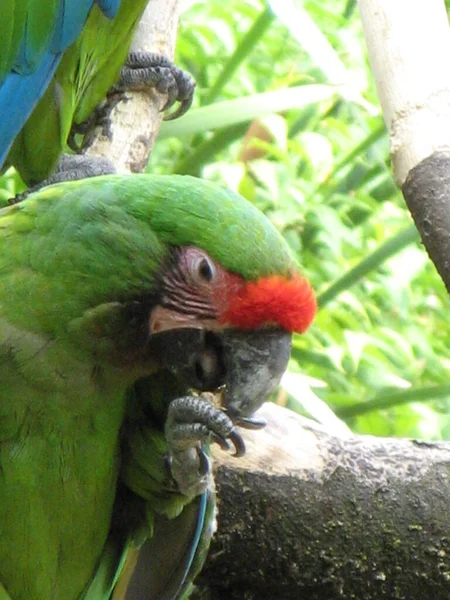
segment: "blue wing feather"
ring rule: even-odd
[[[60,4],[59,13],[56,21],[50,48],[50,51],[54,53],[62,53],[69,45],[73,43],[80,34],[83,28],[88,15],[94,3],[94,0],[78,0],[78,2],[63,0]]]
[[[108,18],[113,18],[117,13],[121,0],[61,0],[54,27],[45,45],[39,48],[32,47],[28,39],[26,23],[23,31],[22,40],[14,65],[14,69],[0,83],[0,170],[4,163],[12,143],[22,128],[52,79],[63,53],[77,38],[81,33],[92,6],[96,3]]]
[[[6,159],[10,146],[26,121],[33,108],[47,87],[58,65],[60,57],[51,53],[46,53],[42,59],[39,68],[29,75],[13,73],[6,77],[0,88],[0,168]]]
[[[197,515],[197,523],[193,538],[186,554],[184,568],[180,569],[180,576],[178,584],[178,590],[174,600],[179,600],[183,594],[187,585],[189,585],[190,581],[189,575],[200,544],[201,539],[204,534],[205,524],[205,518],[207,510],[208,501],[210,492],[206,491],[200,496]]]
[[[92,0],[78,0],[77,2],[66,0],[61,2],[60,9],[53,36],[51,51],[57,53],[62,52],[78,38],[83,28],[88,15],[94,3],[96,3],[105,15],[107,17],[111,19],[115,17],[120,5],[121,0],[97,0],[97,3]]]
[[[115,17],[120,6],[121,0],[96,0],[99,7],[105,15],[106,17],[111,19]]]

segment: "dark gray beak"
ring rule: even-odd
[[[253,331],[231,330],[225,330],[221,337],[224,351],[225,377],[224,407],[233,421],[245,427],[257,426],[257,422],[246,419],[256,412],[278,385],[283,374],[286,369],[291,350],[291,335],[284,330],[272,328]]]
[[[223,391],[223,401],[222,408],[226,410],[233,422],[244,427],[260,427],[264,424],[256,419],[250,418],[276,388],[287,366],[291,348],[291,334],[277,328],[270,328],[253,331],[226,329],[218,332],[191,328],[180,328],[151,335],[149,342],[149,352],[162,366],[174,372],[188,387],[201,391]]]

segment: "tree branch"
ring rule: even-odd
[[[429,0],[422,2],[407,0],[358,0],[371,65],[390,138],[393,169],[428,253],[450,292],[450,182],[447,175],[450,156],[450,74],[448,67],[448,57],[450,53],[450,34],[444,0]]]
[[[114,109],[111,115],[111,122],[112,139],[108,139],[99,131],[96,139],[87,152],[91,155],[106,157],[113,162],[119,173],[131,173],[144,171],[157,136],[163,115],[160,111],[166,102],[166,97],[150,90],[129,92],[128,101],[119,103]],[[173,58],[179,14],[179,0],[150,0],[137,30],[131,49],[135,51],[147,51],[161,54]]]
[[[218,528],[206,565],[200,577],[196,599],[233,600],[284,600],[304,598],[311,600],[380,600],[384,599],[447,600],[450,594],[450,523],[448,513],[450,490],[450,444],[429,444],[397,439],[385,439],[363,436],[336,437],[319,426],[283,408],[268,404],[260,412],[269,421],[265,431],[244,432],[248,455],[239,459],[215,450],[215,463],[219,505]]]

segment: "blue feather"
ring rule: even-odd
[[[197,515],[197,526],[189,548],[188,556],[184,567],[184,571],[180,577],[179,590],[174,600],[178,600],[183,594],[185,590],[185,586],[189,583],[189,573],[196,555],[203,532],[204,534],[205,518],[208,499],[210,492],[209,490],[203,493],[200,497]]]
[[[0,86],[0,113],[2,117],[0,123],[0,168],[6,159],[10,146],[24,125],[32,110],[47,87],[59,63],[61,55],[46,53],[42,59],[39,68],[29,75],[24,75],[14,72],[9,74]]]
[[[62,52],[77,39],[81,32],[91,9],[94,3],[98,5],[107,18],[111,19],[115,17],[120,6],[121,0],[79,0],[76,2],[65,0],[61,2],[59,14],[55,26],[54,34],[51,48],[53,52]]]
[[[59,13],[56,20],[54,31],[51,43],[50,50],[55,53],[61,53],[78,38],[83,28],[90,11],[94,3],[94,0],[79,0],[75,2],[67,0],[63,0],[60,4]]]
[[[154,514],[153,529],[152,536],[140,547],[137,560],[123,596],[124,600],[134,600],[139,597],[147,600],[181,600],[201,565],[203,560],[198,565],[198,553],[202,544],[208,546],[213,530],[214,517],[207,518],[208,513],[215,504],[214,493],[208,490],[185,506],[179,516],[173,519],[168,519],[162,515]]]
[[[105,15],[106,17],[111,19],[115,17],[120,6],[121,0],[96,0],[99,7]]]
[[[22,40],[14,65],[14,69],[0,83],[0,170],[3,165],[13,142],[26,122],[32,111],[50,83],[64,51],[76,40],[81,33],[92,6],[96,3],[108,18],[113,18],[117,13],[121,0],[61,0],[58,13],[53,30],[49,35],[46,47],[38,48],[31,48],[28,42],[27,25],[25,24]]]

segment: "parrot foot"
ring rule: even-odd
[[[124,91],[114,90],[114,87],[108,94],[105,100],[101,101],[86,120],[78,124],[73,124],[69,133],[67,140],[67,144],[70,149],[77,154],[85,152],[92,144],[96,136],[97,129],[101,127],[101,132],[110,142],[112,139],[112,133],[111,114],[114,108],[121,102],[126,102],[128,99]],[[77,136],[82,136],[81,143],[78,143]]]
[[[104,136],[111,140],[111,113],[117,104],[128,99],[125,91],[153,89],[162,94],[167,94],[167,100],[161,111],[169,110],[177,101],[180,103],[178,108],[164,117],[164,120],[172,120],[180,117],[186,113],[192,104],[195,87],[195,82],[191,76],[177,67],[167,58],[157,53],[137,52],[130,52],[122,69],[119,81],[110,90],[105,100],[100,103],[89,117],[82,123],[73,125],[67,140],[68,145],[75,153],[81,153],[91,145],[94,138],[96,130],[100,127]],[[77,134],[82,136],[81,145],[76,139]]]
[[[201,494],[208,488],[212,477],[210,459],[201,447],[205,443],[217,442],[223,450],[229,450],[232,444],[235,450],[235,456],[243,456],[245,452],[245,446],[242,437],[237,431],[231,419],[220,409],[216,407],[209,401],[197,396],[188,396],[174,399],[170,404],[165,429],[166,438],[169,449],[169,463],[172,476],[176,482],[181,493],[188,496]]]
[[[177,67],[166,57],[157,53],[139,52],[130,52],[121,73],[120,81],[113,87],[112,92],[130,90],[141,90],[150,88],[168,96],[162,111],[168,110],[178,101],[180,106],[173,112],[165,116],[163,120],[172,120],[180,117],[185,114],[192,104],[195,87],[195,82],[191,76]]]
[[[60,157],[57,169],[53,175],[39,184],[32,186],[25,191],[10,199],[9,204],[16,204],[22,201],[29,195],[43,188],[56,183],[78,180],[102,175],[115,174],[116,170],[112,162],[106,158],[102,157],[83,155],[73,155],[65,154]]]

